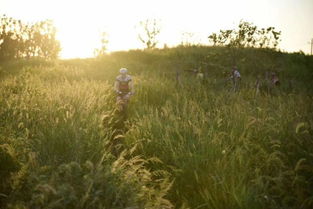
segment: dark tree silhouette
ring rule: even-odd
[[[274,48],[274,49],[278,46],[280,39],[281,31],[276,31],[274,27],[263,28],[259,29],[251,23],[243,21],[240,21],[239,25],[237,30],[222,30],[218,33],[213,33],[208,37],[210,42],[215,46],[243,47],[249,47],[270,48]]]
[[[20,58],[41,57],[47,59],[56,59],[60,50],[60,43],[56,39],[56,29],[53,24],[52,20],[47,20],[39,22],[32,24],[28,24],[24,23],[20,20],[16,20],[11,17],[7,17],[6,15],[2,15],[0,19],[0,60],[8,60]]]

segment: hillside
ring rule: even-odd
[[[112,209],[133,208],[187,208],[194,209],[213,208],[218,209],[241,208],[252,209],[273,208],[313,208],[313,140],[313,57],[297,53],[291,54],[262,49],[234,49],[191,46],[143,51],[116,52],[97,59],[59,60],[55,61],[28,60],[0,63],[0,208],[16,209],[47,208],[108,208]],[[121,67],[127,67],[135,82],[135,94],[130,101],[127,117],[116,111],[113,83]],[[265,74],[277,72],[281,83],[279,88],[271,89],[264,84],[256,94],[255,83],[258,76],[263,81]],[[231,83],[226,81],[232,65],[237,65],[242,76],[240,91],[231,91]],[[205,78],[200,81],[190,69],[201,69]]]

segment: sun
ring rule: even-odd
[[[137,10],[130,8],[133,6],[129,3],[126,3],[126,8],[120,6],[121,1],[97,1],[93,0],[89,1],[74,1],[65,1],[62,5],[58,4],[54,4],[53,7],[59,7],[58,15],[53,18],[54,23],[57,29],[57,39],[61,42],[62,50],[60,56],[62,58],[73,58],[77,57],[82,58],[94,56],[94,49],[101,46],[100,41],[102,32],[106,32],[109,43],[107,47],[108,51],[126,50],[134,48],[140,48],[140,44],[137,38],[136,30],[135,26],[139,18],[130,13]],[[52,8],[52,10],[57,10],[57,8]]]

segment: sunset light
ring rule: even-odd
[[[62,50],[60,55],[62,58],[85,57],[93,56],[94,49],[99,46],[100,34],[105,31],[108,36],[108,51],[124,50],[142,48],[142,44],[138,39],[138,23],[143,20],[152,18],[160,20],[161,30],[158,47],[163,47],[163,45],[174,46],[182,41],[184,33],[189,33],[191,42],[195,43],[208,44],[208,37],[212,32],[216,32],[222,29],[234,29],[241,20],[249,21],[260,27],[266,27],[273,26],[278,30],[282,31],[282,41],[279,47],[285,51],[299,51],[310,52],[309,42],[313,35],[312,23],[308,20],[313,20],[313,1],[307,0],[250,1],[246,0],[234,1],[221,0],[223,1],[199,0],[189,1],[185,0],[181,1],[177,0],[169,1],[164,0],[154,1],[136,0],[132,1],[122,0],[70,0],[66,1],[56,0],[31,0],[27,1],[17,0],[0,0],[0,13],[31,22],[48,19],[52,19],[57,29],[57,37],[61,43]]]
[[[246,209],[313,209],[313,204],[313,20],[313,0],[0,0],[0,209]]]

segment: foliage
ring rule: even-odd
[[[144,44],[147,49],[151,49],[155,48],[158,42],[158,40],[157,38],[161,31],[160,24],[156,19],[147,19],[143,21],[140,21],[140,29],[141,29],[138,35],[139,40]]]
[[[101,56],[105,55],[105,54],[107,50],[107,46],[109,42],[107,36],[109,35],[105,32],[102,32],[101,34],[100,47],[95,49],[94,51],[94,55],[97,57],[101,57]]]
[[[62,164],[55,168],[45,166],[34,172],[27,178],[27,183],[32,185],[29,194],[28,200],[22,203],[28,208],[56,208],[65,207],[70,209],[82,208],[86,209],[91,208],[110,208],[114,209],[121,208],[172,208],[171,203],[163,198],[171,184],[167,180],[157,177],[158,180],[156,184],[151,180],[157,176],[145,168],[146,161],[138,156],[129,158],[129,152],[125,151],[115,160],[111,159],[109,155],[103,156],[103,161],[95,164],[90,161],[80,164],[76,162],[71,162],[66,164]],[[26,192],[24,189],[17,192]]]
[[[281,33],[280,31],[276,31],[274,27],[262,28],[260,29],[256,26],[251,23],[243,21],[240,21],[239,25],[237,30],[220,30],[220,33],[213,33],[207,38],[212,42],[214,46],[221,46],[244,47],[248,47],[271,48],[276,48],[278,45],[280,40],[279,40]]]
[[[313,58],[302,54],[286,54],[267,49],[239,49],[243,56],[237,63],[243,78],[240,92],[229,92],[223,76],[223,70],[228,70],[231,63],[224,47],[181,46],[173,49],[115,52],[97,59],[71,60],[48,62],[35,60],[1,65],[0,98],[6,98],[0,100],[0,159],[6,169],[5,190],[1,191],[1,208],[9,209],[26,208],[183,208],[269,208],[312,209],[313,166],[312,149],[312,112],[313,102],[311,85],[313,78]],[[113,91],[113,82],[121,66],[127,66],[134,79],[136,93],[130,101],[127,121],[119,121],[119,117],[114,110],[115,102]],[[257,75],[263,75],[273,65],[279,66],[279,75],[282,83],[279,89],[271,94],[255,94],[254,83]],[[208,73],[205,82],[201,82],[183,70],[201,65]],[[175,82],[176,69],[181,69],[180,85]]]
[[[54,26],[52,21],[48,20],[39,22],[32,24],[28,24],[24,23],[20,20],[13,19],[12,17],[8,17],[4,14],[0,19],[0,60],[10,60],[14,59],[19,58],[41,57],[47,59],[56,59],[60,50],[60,45],[56,38],[56,30]]]
[[[20,165],[15,156],[14,149],[8,144],[0,144],[0,206],[2,205],[4,200],[11,191],[11,174],[18,171],[20,169]]]

